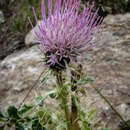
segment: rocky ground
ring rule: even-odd
[[[83,69],[87,74],[87,75],[95,79],[94,86],[99,88],[101,91],[126,120],[130,120],[130,13],[123,15],[116,15],[114,16],[110,15],[105,18],[104,23],[104,30],[102,36],[101,42],[92,50],[94,51],[89,51],[85,62],[84,60]],[[0,107],[5,108],[9,105],[14,105],[18,106],[19,105],[30,88],[35,82],[42,71],[46,72],[46,68],[41,65],[41,56],[39,48],[40,46],[36,44],[30,47],[26,47],[21,50],[11,54],[4,59],[0,63]],[[101,130],[101,126],[108,127],[112,129],[110,130],[115,130],[119,128],[120,122],[119,118],[114,113],[106,103],[100,97],[90,85],[83,86],[86,91],[86,95],[81,95],[80,97],[81,103],[87,113],[90,109],[95,108],[97,109],[97,116],[95,117],[93,126],[94,130]],[[47,84],[41,87],[40,81],[30,94],[28,98],[25,103],[29,104],[33,102],[36,96],[42,95],[53,88],[49,87],[55,82],[53,76],[47,83]],[[56,104],[50,100],[46,100],[46,104],[51,106]],[[26,45],[30,45],[29,43]]]

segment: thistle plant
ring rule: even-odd
[[[44,56],[43,61],[45,66],[48,70],[41,81],[43,85],[47,80],[49,75],[52,74],[56,79],[56,89],[49,92],[42,96],[37,97],[35,105],[30,106],[23,104],[25,100],[31,91],[37,84],[37,82],[40,78],[43,73],[42,72],[35,84],[30,88],[19,108],[13,106],[9,106],[6,113],[3,114],[0,110],[0,122],[2,122],[2,127],[0,123],[0,129],[4,129],[5,125],[9,127],[14,126],[16,130],[70,130],[91,130],[91,118],[95,111],[96,110],[91,110],[87,117],[80,105],[80,100],[78,96],[80,85],[83,85],[87,83],[91,83],[94,81],[90,78],[86,78],[82,77],[82,68],[81,61],[83,61],[88,51],[96,45],[99,41],[101,37],[102,30],[102,26],[103,18],[98,15],[98,9],[94,12],[92,11],[94,7],[94,3],[88,4],[84,6],[83,11],[80,10],[81,0],[48,0],[48,5],[42,0],[41,8],[42,16],[42,20],[39,21],[33,7],[33,13],[35,17],[37,23],[35,27],[33,25],[29,17],[29,21],[34,31],[36,38],[34,42],[41,43],[41,51]],[[55,109],[53,110],[49,108],[44,107],[43,104],[44,100],[49,96],[55,99],[60,102],[60,107],[64,112],[64,114],[60,113],[56,113]],[[126,128],[130,128],[126,121],[122,117],[115,109],[105,97],[101,93],[98,89],[94,87],[95,91],[99,94],[118,116],[122,121],[126,127]],[[66,72],[68,72],[69,80],[66,77]],[[37,106],[39,108],[36,110]]]
[[[44,0],[42,0],[41,8],[42,16],[42,20],[38,22],[38,19],[34,9],[33,10],[33,11],[37,24],[35,28],[29,18],[29,21],[32,26],[36,38],[35,42],[39,43],[43,46],[41,48],[43,55],[44,53],[44,63],[52,72],[56,78],[57,88],[57,94],[61,102],[61,105],[64,111],[65,115],[66,129],[69,130],[73,129],[74,130],[79,130],[80,128],[78,121],[79,117],[78,116],[78,112],[79,110],[77,104],[79,102],[78,98],[75,98],[74,93],[76,96],[77,84],[77,83],[80,78],[80,73],[81,69],[79,72],[75,70],[71,70],[71,66],[74,62],[78,65],[79,57],[83,59],[89,50],[97,44],[101,36],[101,30],[103,18],[99,16],[98,15],[98,8],[95,12],[91,12],[94,7],[94,2],[90,4],[88,3],[86,7],[85,5],[83,10],[81,13],[80,8],[81,0],[55,0],[55,3],[53,7],[53,0],[48,0],[48,12],[46,12],[46,8],[45,5]],[[67,88],[64,84],[63,77],[63,73],[67,70],[67,72],[69,72],[71,80],[71,89],[67,85]],[[69,106],[71,103],[71,113],[70,111],[70,107]],[[69,98],[67,97],[71,96],[71,102]],[[48,16],[45,15],[48,14]],[[79,78],[76,77],[78,76]],[[85,125],[84,128],[85,130]]]
[[[56,0],[53,8],[52,4],[52,0],[48,0],[48,18],[46,15],[46,11],[45,7],[44,0],[42,2],[41,8],[42,14],[42,20],[38,21],[34,8],[33,10],[34,14],[37,24],[35,28],[32,24],[30,20],[29,20],[36,36],[37,37],[35,42],[41,43],[43,52],[45,56],[45,64],[50,68],[54,70],[59,70],[66,69],[66,64],[68,64],[75,61],[78,62],[77,58],[79,57],[77,56],[84,56],[85,52],[87,55],[87,51],[97,44],[100,37],[101,31],[100,32],[101,26],[101,24],[103,20],[104,19],[99,16],[98,15],[98,8],[95,13],[91,12],[94,7],[94,3],[93,2],[90,6],[88,2],[87,8],[85,5],[83,12],[80,13],[80,6],[81,0]]]

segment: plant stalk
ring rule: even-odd
[[[72,130],[80,130],[80,127],[78,121],[78,110],[77,106],[75,102],[75,98],[72,94],[71,96],[71,100],[72,104],[71,109],[71,116]],[[78,82],[76,81],[80,79],[80,75],[73,71],[71,71],[71,76],[72,74],[71,79],[71,84],[72,82],[71,91],[74,92],[76,95],[77,91],[77,85],[74,85]],[[80,64],[77,68],[77,71],[80,72],[81,72],[82,68],[82,67]]]
[[[56,75],[56,79],[58,88],[58,92],[60,93],[58,93],[61,100],[62,105],[65,113],[66,122],[67,130],[72,130],[72,128],[70,120],[70,114],[69,109],[67,103],[68,102],[67,99],[67,94],[68,96],[67,90],[63,85],[62,77],[62,73],[60,72],[59,71]]]
[[[113,106],[109,101],[100,91],[100,90],[93,86],[92,86],[95,90],[101,97],[103,100],[104,98],[104,100],[111,108],[122,121],[127,128],[130,128],[130,127],[120,114]]]
[[[75,103],[75,100],[73,96],[71,98],[72,102],[71,111],[71,120],[72,126],[72,130],[80,130],[78,122],[77,118],[78,120],[78,109]]]

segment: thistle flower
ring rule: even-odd
[[[92,9],[94,8],[94,4],[93,2],[90,6],[88,2],[87,8],[86,6],[80,14],[80,6],[81,0],[55,0],[55,1],[54,9],[52,2],[54,2],[53,0],[48,0],[48,18],[46,15],[44,0],[42,0],[41,8],[42,14],[42,20],[40,21],[37,20],[37,17],[35,12],[33,8],[33,11],[37,24],[35,28],[34,28],[30,20],[29,18],[29,20],[31,24],[34,29],[35,34],[37,38],[37,40],[36,41],[42,44],[42,48],[44,55],[45,53],[46,65],[47,65],[51,68],[65,68],[65,64],[67,63],[67,64],[71,61],[76,61],[77,57],[81,56],[85,53],[97,43],[100,37],[101,31],[100,32],[101,24],[104,18],[99,17],[98,14],[98,8],[93,14]]]

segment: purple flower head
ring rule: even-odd
[[[48,18],[46,15],[44,0],[42,0],[41,8],[42,12],[42,19],[39,23],[35,12],[34,10],[34,15],[37,22],[37,24],[35,28],[34,29],[35,34],[37,38],[37,42],[40,42],[42,45],[44,54],[45,54],[46,59],[46,63],[49,67],[54,68],[57,66],[60,68],[64,68],[66,63],[76,60],[78,56],[82,56],[85,53],[97,43],[100,37],[101,33],[101,24],[103,20],[103,18],[99,17],[98,14],[98,8],[93,14],[92,10],[94,7],[94,3],[91,4],[93,5],[89,5],[89,2],[87,7],[84,7],[83,11],[79,14],[81,0],[55,0],[55,3],[54,7],[52,6],[54,1],[52,0],[48,0]],[[30,22],[33,28],[33,26],[31,22],[30,20]]]

